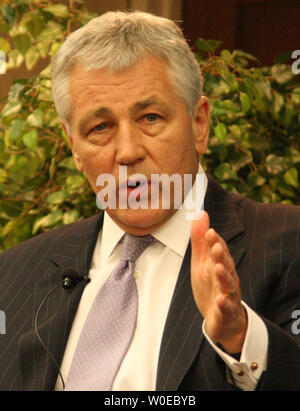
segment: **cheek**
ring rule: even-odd
[[[80,159],[82,166],[83,170],[86,174],[89,180],[91,179],[95,180],[98,175],[105,173],[112,173],[114,161],[113,158],[113,154],[111,150],[107,150],[104,148],[99,149],[99,147],[91,146],[93,145],[87,146],[79,145],[77,148],[77,153]],[[92,183],[92,181],[89,182]]]
[[[161,161],[167,164],[177,164],[181,165],[185,162],[189,161],[191,157],[195,155],[195,145],[192,132],[188,129],[178,128],[172,132],[157,148],[156,152]]]

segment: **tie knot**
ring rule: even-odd
[[[154,237],[153,236],[149,234],[144,236],[136,236],[126,233],[124,237],[123,244],[123,252],[121,260],[125,260],[135,262],[137,259],[150,243],[154,241]]]

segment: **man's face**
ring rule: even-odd
[[[208,102],[204,96],[199,101],[193,118],[189,115],[185,103],[179,98],[170,82],[165,61],[147,56],[133,67],[120,72],[112,72],[106,69],[87,71],[81,66],[74,67],[70,75],[71,115],[71,133],[69,137],[76,165],[79,170],[85,172],[91,186],[96,194],[103,188],[96,185],[97,177],[102,174],[111,174],[117,181],[117,209],[105,209],[113,220],[124,230],[135,235],[144,235],[153,231],[168,220],[174,213],[174,199],[171,191],[170,208],[144,209],[118,208],[118,198],[119,166],[126,166],[128,179],[135,173],[140,173],[148,178],[147,190],[151,190],[151,174],[166,174],[170,176],[176,173],[183,178],[184,174],[192,174],[194,178],[198,170],[197,153],[202,153],[206,151],[208,132]],[[126,196],[130,194],[131,189],[125,186]]]

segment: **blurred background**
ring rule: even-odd
[[[95,196],[82,173],[76,169],[71,153],[68,140],[60,124],[52,98],[49,63],[68,34],[98,15],[115,10],[141,10],[172,19],[179,25],[196,56],[204,76],[205,92],[210,101],[210,136],[208,150],[199,160],[203,166],[226,190],[258,201],[300,205],[300,0],[67,0],[0,0],[0,48],[7,56],[7,73],[0,76],[0,252],[39,233],[92,215],[99,211]]]
[[[111,10],[117,10],[136,9],[149,12],[176,20],[183,29],[186,37],[193,49],[197,38],[221,40],[224,48],[231,50],[240,49],[255,55],[263,65],[272,65],[275,58],[285,53],[290,56],[293,50],[300,49],[300,0],[294,0],[161,0],[85,0],[86,7],[89,11],[101,14]],[[20,68],[9,71],[6,76],[0,76],[0,98],[6,95],[14,78],[29,78],[38,73],[48,64],[48,60],[38,64],[32,72],[27,72],[24,63]],[[56,3],[65,3],[60,0]]]

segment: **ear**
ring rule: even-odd
[[[196,105],[195,108],[192,121],[193,132],[194,134],[195,148],[198,154],[204,154],[206,151],[208,143],[209,133],[210,118],[209,109],[209,101],[207,97],[201,96]]]
[[[60,123],[63,128],[68,139],[71,147],[73,157],[76,167],[78,171],[83,172],[83,166],[79,156],[75,151],[74,142],[73,138],[70,136],[64,123],[60,122],[62,123]]]

